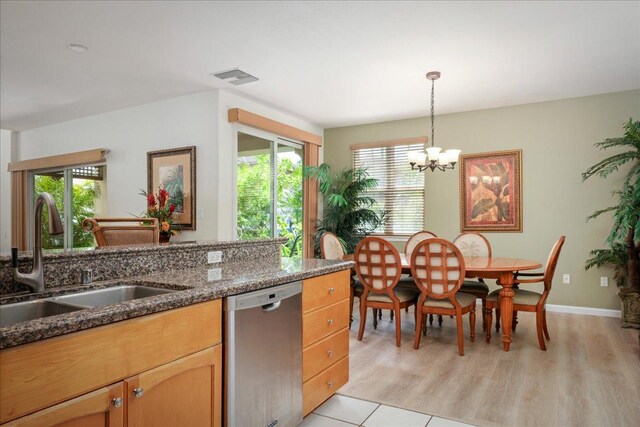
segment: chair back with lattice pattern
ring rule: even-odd
[[[329,232],[325,232],[322,236],[320,240],[320,245],[321,255],[323,259],[332,260],[341,260],[345,255],[344,249],[341,243],[335,234]]]
[[[389,292],[393,289],[400,279],[402,266],[399,253],[395,247],[387,240],[375,237],[367,237],[360,242],[356,247],[354,259],[356,263],[356,272],[360,281],[368,291],[372,291],[378,293]]]
[[[426,296],[438,299],[448,298],[457,305],[455,301],[455,294],[459,289],[464,279],[465,273],[464,259],[459,249],[452,243],[444,239],[432,238],[418,243],[411,255],[411,265],[412,275],[416,284]]]
[[[407,259],[409,259],[413,251],[418,243],[427,239],[432,238],[438,237],[433,233],[429,231],[424,230],[416,233],[411,236],[407,241],[404,252]]]
[[[479,233],[471,232],[466,232],[457,236],[453,243],[465,257],[484,257],[491,258],[491,246],[486,237]]]
[[[554,245],[549,255],[545,271],[544,280],[544,286],[545,292],[549,292],[551,288],[554,274],[555,272],[561,250],[565,240],[565,236],[561,236],[558,240]]]
[[[82,224],[83,230],[92,232],[96,241],[96,247],[132,245],[154,243],[159,243],[159,223],[157,218],[99,218],[86,218]]]

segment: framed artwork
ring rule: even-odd
[[[487,153],[466,154],[460,156],[460,185],[461,231],[508,232],[522,232],[521,160],[522,156],[522,150],[513,150]]]
[[[147,157],[147,193],[157,193],[159,188],[165,189],[169,194],[169,203],[175,204],[176,208],[173,214],[175,224],[182,230],[196,230],[196,153],[195,146],[190,146],[172,149],[148,152]]]

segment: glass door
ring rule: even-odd
[[[50,236],[48,230],[48,210],[44,207],[42,217],[42,248],[46,250],[58,249],[87,248],[95,246],[92,233],[82,230],[82,222],[85,218],[105,216],[107,212],[106,193],[106,165],[88,165],[33,172],[30,177],[31,190],[29,221],[33,221],[34,202],[40,193],[47,192],[54,197],[65,231],[64,235]],[[28,242],[32,242],[33,235]]]
[[[272,136],[267,134],[239,131],[238,136],[237,160],[236,169],[237,185],[236,222],[238,240],[249,240],[279,237],[289,238],[282,248],[282,256],[301,257],[302,243],[302,195],[303,145]]]

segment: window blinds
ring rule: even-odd
[[[378,180],[378,186],[367,194],[377,201],[372,209],[379,213],[387,209],[389,219],[384,227],[379,228],[376,232],[387,235],[412,234],[423,229],[424,221],[424,174],[411,169],[407,159],[408,151],[423,150],[426,138],[413,138],[410,143],[400,141],[368,144],[360,144],[352,146],[353,154],[353,168],[365,167],[371,177]]]

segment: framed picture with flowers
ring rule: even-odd
[[[196,146],[178,148],[147,152],[147,191],[145,195],[148,199],[147,216],[151,207],[151,197],[155,203],[154,208],[158,210],[157,214],[166,216],[171,231],[196,230]],[[161,233],[169,230],[163,230],[163,221],[160,221]]]
[[[460,209],[461,231],[506,232],[522,232],[522,203],[521,166],[522,150],[468,154],[460,156]]]

